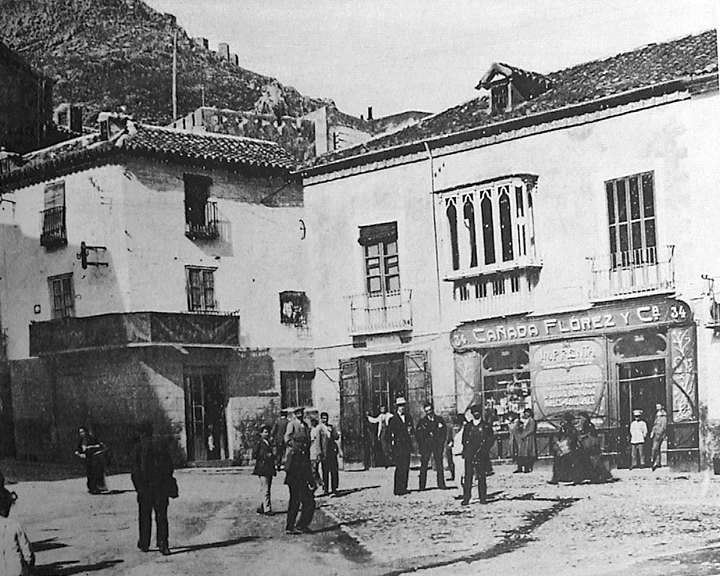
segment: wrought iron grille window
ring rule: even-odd
[[[67,245],[66,215],[65,198],[65,185],[64,180],[50,184],[45,188],[44,197],[44,209],[42,212],[42,228],[40,242],[42,246],[49,247]]]
[[[652,171],[606,182],[606,194],[608,210],[611,268],[630,267],[645,264],[653,264],[658,261],[654,198],[654,180]]]
[[[52,301],[52,311],[53,319],[57,319],[75,316],[75,310],[74,305],[75,299],[72,274],[67,274],[48,278],[50,292]]]
[[[281,372],[281,407],[286,408],[302,406],[302,407],[313,406],[312,387],[312,383],[314,376],[314,372]]]
[[[279,294],[280,302],[280,316],[281,324],[292,325],[298,327],[303,327],[307,326],[309,302],[305,293],[297,291],[286,291]]]
[[[214,269],[187,267],[187,283],[188,305],[189,310],[201,312],[215,311],[217,307],[215,299],[214,278]]]

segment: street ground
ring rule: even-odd
[[[415,572],[429,576],[495,574],[518,569],[527,574],[631,576],[681,575],[706,576],[720,574],[720,478],[708,473],[675,473],[668,470],[613,470],[617,483],[575,486],[547,484],[549,469],[539,469],[530,474],[512,474],[513,467],[501,464],[489,481],[490,504],[481,505],[475,496],[468,507],[459,506],[454,490],[416,491],[418,470],[411,471],[410,494],[398,498],[392,494],[392,469],[375,469],[364,472],[341,472],[341,496],[319,497],[313,535],[287,535],[284,531],[287,491],[280,474],[273,487],[273,516],[256,515],[259,485],[248,469],[189,469],[176,471],[181,494],[169,507],[172,555],[164,558],[156,549],[144,554],[137,549],[136,499],[128,474],[108,477],[109,495],[87,495],[84,478],[70,478],[72,471],[59,468],[40,475],[44,480],[20,481],[8,487],[20,495],[12,514],[24,525],[37,553],[38,574],[47,576],[79,574],[118,575],[264,574],[381,576]],[[0,466],[10,482],[38,476],[39,466],[30,472],[0,461]],[[432,472],[428,484],[435,486]]]

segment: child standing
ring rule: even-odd
[[[34,569],[35,557],[31,549],[30,543],[22,527],[15,521],[8,518],[10,509],[16,498],[14,494],[1,487],[0,492],[0,574],[7,576],[27,576]]]
[[[253,451],[253,457],[256,461],[253,474],[259,477],[260,483],[262,500],[257,509],[258,514],[271,514],[271,488],[272,480],[276,473],[276,463],[274,450],[270,442],[270,436],[271,428],[268,424],[261,426],[260,435],[260,439],[257,445]]]
[[[642,418],[642,410],[633,410],[633,416],[634,418],[629,427],[631,450],[631,464],[630,469],[640,466],[645,467],[645,455],[644,451],[645,441],[648,434],[647,424]]]

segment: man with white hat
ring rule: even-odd
[[[631,464],[630,469],[640,466],[645,467],[645,455],[644,451],[645,443],[648,433],[647,424],[642,418],[643,413],[642,410],[637,409],[633,411],[633,420],[629,426],[631,450]]]
[[[409,493],[407,489],[411,455],[413,448],[414,427],[411,416],[406,413],[406,399],[399,396],[396,400],[396,411],[388,423],[386,435],[390,451],[395,465],[394,484],[394,495],[403,495]]]

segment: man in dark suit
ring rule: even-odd
[[[389,421],[386,433],[387,442],[395,464],[394,485],[394,495],[403,495],[409,493],[407,489],[411,455],[413,448],[412,438],[415,433],[411,416],[406,413],[406,400],[400,396],[396,401],[396,412]]]
[[[286,532],[290,534],[312,533],[309,527],[315,513],[315,499],[313,493],[316,487],[313,471],[310,459],[310,436],[308,427],[304,420],[304,408],[299,407],[294,410],[294,418],[289,421],[285,436],[287,446],[285,468],[286,473],[285,482],[289,490],[289,502],[286,521]],[[297,517],[300,512],[299,520]]]
[[[139,510],[139,535],[138,548],[144,552],[149,550],[152,526],[152,511],[155,515],[157,546],[163,555],[171,555],[168,543],[169,533],[167,511],[170,496],[177,496],[173,474],[173,465],[167,444],[164,440],[153,435],[153,424],[145,421],[139,428],[141,437],[133,451],[131,478],[136,491]]]
[[[463,447],[463,456],[465,463],[465,481],[462,505],[468,505],[470,501],[473,482],[473,476],[478,478],[479,501],[484,505],[487,501],[487,488],[486,477],[493,470],[489,453],[495,439],[491,424],[483,416],[483,411],[481,405],[473,405],[470,409],[472,419],[465,424],[462,437]]]
[[[438,489],[446,489],[444,476],[443,461],[444,450],[447,437],[447,428],[442,417],[435,414],[433,404],[427,401],[424,405],[425,414],[419,421],[416,428],[416,437],[420,454],[420,463],[419,490],[426,490],[427,473],[430,457],[432,456],[436,472]]]

